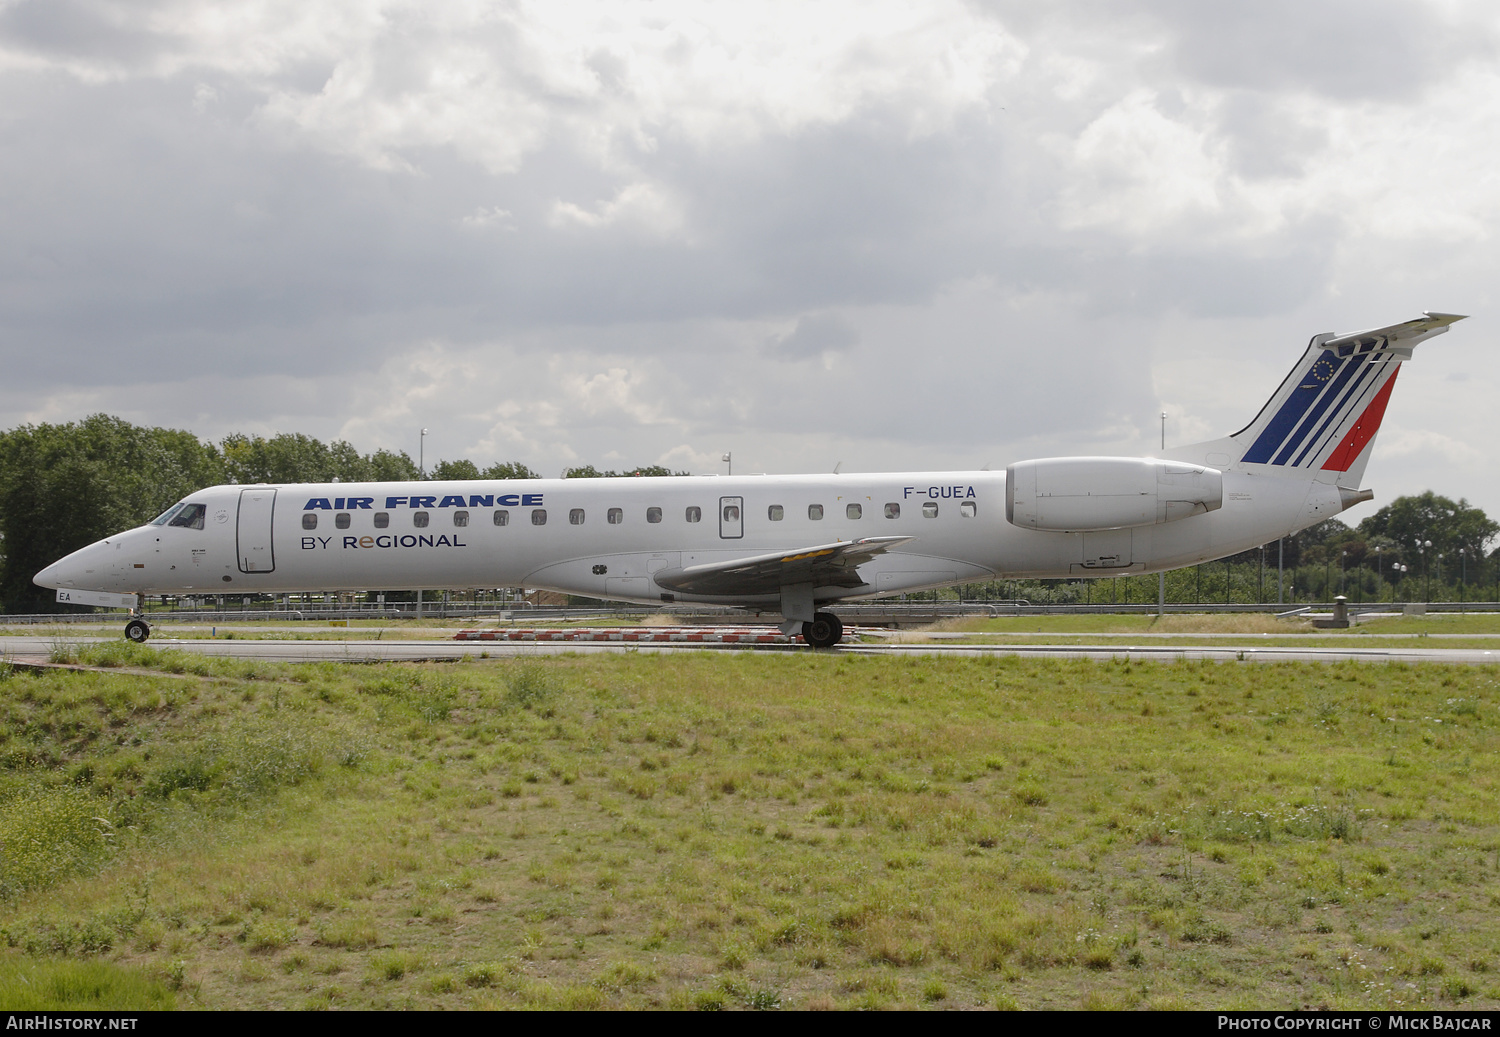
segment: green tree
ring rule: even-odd
[[[684,471],[675,472],[663,466],[647,466],[621,471],[608,470],[600,472],[592,464],[566,469],[562,477],[567,479],[588,478],[639,477],[668,476],[687,476],[692,473]]]
[[[1283,539],[1284,562],[1287,570],[1306,564],[1323,565],[1329,549],[1335,550],[1353,534],[1351,528],[1340,519],[1331,518]],[[1272,553],[1267,556],[1274,562],[1276,555]]]
[[[436,480],[476,480],[481,477],[479,470],[473,462],[465,459],[453,461],[440,460],[431,471],[430,478]]]
[[[227,478],[242,483],[328,482],[336,478],[344,482],[407,481],[419,478],[418,468],[405,452],[378,451],[371,455],[361,455],[353,445],[341,439],[328,444],[300,433],[281,433],[269,438],[236,434],[225,437],[221,444]]]
[[[498,462],[489,466],[480,473],[481,478],[495,480],[508,480],[539,479],[543,477],[521,462],[514,461],[510,462]]]
[[[473,462],[466,459],[460,459],[455,461],[440,461],[430,470],[429,478],[441,480],[503,480],[538,479],[542,476],[521,462],[497,462],[482,470]]]
[[[102,413],[72,424],[25,426],[0,434],[0,533],[3,537],[4,557],[0,562],[0,599],[8,611],[56,611],[55,593],[32,585],[33,574],[65,555],[120,530],[142,524],[191,491],[224,481],[223,460],[214,447],[183,431],[140,427]]]
[[[367,459],[367,470],[361,481],[413,481],[420,477],[419,468],[405,451],[393,452],[386,450],[378,450]]]
[[[328,447],[314,438],[298,433],[280,433],[268,439],[235,434],[226,437],[221,444],[227,475],[235,481],[243,484],[266,483],[323,482],[342,474],[335,470],[335,460]]]
[[[1500,525],[1489,519],[1481,509],[1471,506],[1464,498],[1456,502],[1428,491],[1420,495],[1400,497],[1362,522],[1358,528],[1365,538],[1382,537],[1400,546],[1403,561],[1410,565],[1420,557],[1416,549],[1416,543],[1431,541],[1433,546],[1427,552],[1429,560],[1439,554],[1454,561],[1453,572],[1457,573],[1458,552],[1461,547],[1469,558],[1477,559],[1485,556],[1487,546],[1500,532]]]

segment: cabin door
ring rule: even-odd
[[[272,545],[272,520],[276,489],[262,489],[246,489],[241,491],[237,529],[237,549],[240,571],[246,573],[274,572],[274,557]]]
[[[720,497],[720,536],[724,539],[739,539],[743,537],[743,506],[742,497]]]

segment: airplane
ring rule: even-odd
[[[782,616],[781,630],[817,648],[833,648],[844,636],[837,603],[1001,578],[1083,578],[1164,571],[1224,557],[1299,531],[1374,496],[1360,485],[1400,367],[1418,343],[1447,331],[1461,316],[1427,311],[1417,320],[1353,334],[1318,334],[1252,422],[1232,435],[1143,457],[1057,457],[1019,461],[1000,471],[921,473],[239,485],[217,485],[189,495],[148,523],[77,550],[33,577],[63,602],[130,608],[126,637],[144,642],[151,632],[137,605],[148,594],[217,593],[254,594],[523,586],[636,603],[711,603]]]

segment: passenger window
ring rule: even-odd
[[[960,517],[967,518],[972,518],[976,516],[977,512],[977,503],[973,501],[963,501],[960,506]]]
[[[701,521],[701,508],[696,506],[686,508],[685,518],[688,523],[696,523]]]
[[[768,507],[768,519],[771,521],[782,521],[784,517],[784,508],[780,505],[773,505]]]
[[[200,530],[204,528],[204,518],[206,511],[206,506],[202,504],[186,504],[167,524],[174,527],[191,528]]]
[[[808,506],[808,518],[815,521],[823,519],[823,506],[820,504],[812,504]]]
[[[385,512],[377,512],[374,516],[374,527],[378,529],[384,529],[389,527],[389,513]]]
[[[470,515],[467,510],[461,510],[453,512],[453,525],[456,527],[468,527]]]
[[[504,526],[508,525],[509,519],[509,514],[508,510],[495,510],[493,514],[493,524],[496,526]]]
[[[900,504],[892,502],[884,504],[884,514],[886,519],[899,519],[900,515]]]
[[[608,524],[623,524],[623,510],[620,508],[610,508],[607,512],[607,520]]]
[[[935,518],[938,514],[938,503],[931,501],[923,502],[922,509],[923,518]]]
[[[862,518],[862,506],[857,503],[851,503],[846,506],[846,517],[852,520],[856,520]]]
[[[647,523],[661,523],[663,514],[661,507],[649,507],[647,510]]]
[[[538,526],[542,526],[546,524],[547,518],[547,513],[545,509],[534,509],[531,514],[531,520],[533,525]]]
[[[429,524],[430,514],[425,511],[418,511],[413,514],[413,526],[416,528],[426,528]]]
[[[302,528],[305,530],[316,530],[318,523],[318,515],[314,512],[303,513],[302,520]]]
[[[346,529],[350,528],[351,520],[350,514],[346,512],[342,512],[335,515],[335,524],[337,529]]]
[[[740,519],[740,508],[736,505],[725,505],[723,509],[723,518],[725,522],[738,522]]]
[[[575,508],[570,510],[569,515],[569,522],[573,525],[580,525],[584,524],[585,518],[585,513],[584,509]]]

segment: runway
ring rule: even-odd
[[[179,639],[152,638],[151,647],[238,659],[283,662],[338,662],[359,663],[433,661],[573,654],[720,652],[796,653],[813,651],[802,645],[659,642],[640,643],[602,642],[535,642],[420,640],[307,640]],[[1204,660],[1247,663],[1306,662],[1438,663],[1476,665],[1500,663],[1500,651],[1465,648],[1363,646],[1356,648],[1277,646],[1245,647],[1181,644],[1135,644],[1114,642],[1102,644],[1039,645],[1033,644],[956,644],[848,643],[826,652],[851,655],[958,657],[1007,656],[1038,658],[1179,662]],[[48,661],[59,637],[8,636],[0,638],[0,657],[22,664]],[[65,639],[70,644],[98,643],[118,638],[85,636]]]

